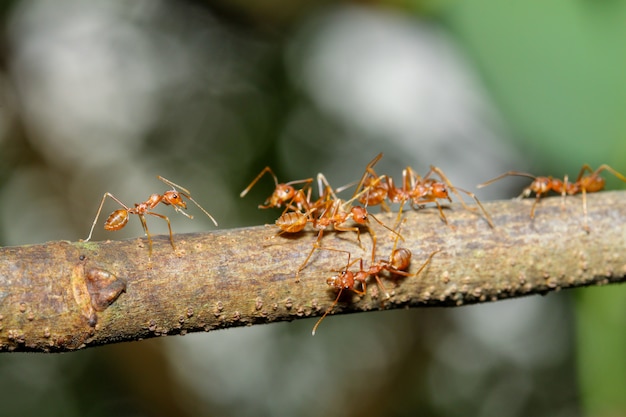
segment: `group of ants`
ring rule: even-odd
[[[326,279],[327,284],[338,293],[335,300],[315,324],[312,331],[313,336],[322,321],[334,308],[345,291],[351,291],[361,296],[366,294],[367,281],[369,277],[374,277],[379,288],[386,297],[390,297],[379,275],[384,271],[391,276],[417,277],[440,250],[433,251],[415,273],[407,272],[410,266],[412,254],[409,249],[396,246],[402,237],[399,231],[403,207],[408,202],[413,209],[420,209],[431,203],[435,204],[444,223],[448,224],[441,202],[452,202],[451,192],[456,195],[464,208],[471,211],[476,210],[464,202],[460,192],[473,199],[490,227],[494,227],[493,221],[475,194],[453,185],[440,168],[432,165],[426,174],[421,177],[412,167],[406,167],[402,172],[401,182],[397,183],[391,176],[378,174],[374,168],[384,154],[380,153],[368,163],[359,182],[336,188],[332,187],[322,173],[318,174],[316,179],[310,178],[281,183],[269,166],[264,168],[240,194],[243,198],[266,173],[273,178],[275,187],[273,192],[259,208],[264,209],[276,208],[284,210],[275,222],[279,229],[276,236],[301,232],[310,224],[317,234],[311,250],[296,271],[296,281],[316,250],[321,249],[347,253],[348,259],[345,268],[338,274]],[[120,230],[127,224],[131,215],[138,215],[148,241],[150,260],[152,253],[152,239],[147,226],[146,215],[158,217],[166,221],[172,248],[176,251],[169,217],[153,211],[159,204],[170,206],[188,218],[194,218],[183,210],[187,208],[185,199],[192,202],[217,226],[216,219],[194,200],[188,190],[159,175],[160,180],[172,188],[161,194],[153,194],[145,201],[129,207],[108,191],[103,196],[88,237],[84,240],[89,242],[107,196],[123,207],[111,213],[105,222],[104,229],[110,231]],[[530,177],[533,181],[522,191],[519,198],[535,195],[529,218],[534,219],[537,204],[541,198],[551,192],[564,196],[582,194],[584,221],[583,229],[588,230],[586,194],[603,190],[605,186],[605,179],[599,175],[604,171],[608,171],[625,183],[626,177],[608,165],[602,165],[595,170],[585,163],[574,182],[568,178],[538,177],[524,172],[509,171],[477,186],[481,188],[508,176]],[[362,248],[360,236],[361,228],[366,227],[372,239],[371,261],[366,268],[362,257],[351,261],[351,252],[322,246],[321,242],[324,231],[331,227],[336,231],[356,233],[358,243]],[[396,236],[392,251],[387,259],[375,260],[377,239],[374,231],[370,226],[371,218]],[[400,206],[394,227],[389,227],[368,211],[368,207],[380,206],[383,211],[390,211],[390,203]],[[349,200],[342,199],[337,195],[354,186],[354,192]],[[313,199],[314,182],[317,182],[317,199]],[[350,270],[358,262],[358,270]]]

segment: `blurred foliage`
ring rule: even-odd
[[[102,194],[108,190],[130,205],[160,191],[159,174],[190,189],[195,198],[217,218],[222,228],[273,222],[277,213],[255,209],[273,189],[270,177],[261,181],[243,201],[237,195],[264,166],[271,165],[281,181],[310,177],[321,171],[336,185],[353,182],[376,152],[386,152],[377,169],[395,176],[407,164],[420,171],[432,163],[441,167],[453,181],[465,189],[512,168],[542,175],[576,175],[582,164],[608,164],[626,173],[626,94],[625,1],[527,2],[512,4],[489,0],[401,0],[354,2],[238,2],[168,1],[107,2],[22,0],[3,4],[0,80],[0,244],[15,245],[85,237]],[[67,416],[251,415],[520,416],[624,415],[626,410],[621,392],[626,383],[623,287],[609,287],[457,309],[397,311],[328,318],[314,339],[310,337],[310,320],[98,348],[67,355],[2,355],[0,359],[0,398],[8,415]],[[511,178],[479,193],[482,199],[516,196],[524,184]],[[192,221],[172,215],[172,226],[177,233],[213,229],[200,215]],[[96,239],[137,237],[142,229],[132,219],[128,227],[111,235],[98,229]],[[155,221],[148,224],[153,234],[167,232],[165,225]],[[609,187],[624,186],[609,176]]]

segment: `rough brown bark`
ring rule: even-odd
[[[153,256],[149,262],[146,239],[94,242],[51,242],[41,245],[0,248],[0,351],[29,351],[52,352],[68,351],[96,345],[167,335],[319,316],[331,305],[337,294],[326,285],[326,278],[345,267],[347,254],[334,251],[317,251],[296,282],[294,273],[311,248],[315,232],[309,231],[289,237],[273,237],[276,232],[274,225],[197,234],[175,235],[178,252],[172,250],[167,236],[155,236]],[[604,192],[588,196],[590,233],[584,231],[581,197],[568,197],[562,209],[560,197],[543,199],[538,205],[535,220],[528,218],[533,200],[510,200],[484,203],[497,226],[492,230],[479,213],[470,212],[455,204],[445,211],[449,226],[442,222],[436,209],[408,210],[401,231],[404,241],[399,244],[413,251],[412,271],[416,271],[432,251],[441,250],[419,277],[382,278],[392,297],[386,301],[375,284],[369,285],[367,295],[360,297],[349,292],[334,309],[334,313],[423,306],[455,306],[560,290],[564,288],[623,281],[626,274],[626,192]],[[370,263],[370,239],[363,234],[364,249],[359,248],[354,233],[327,232],[322,240],[323,246],[348,251]],[[373,222],[378,238],[377,259],[387,258],[393,245],[393,235]],[[379,214],[378,218],[391,225],[395,219],[395,214]]]

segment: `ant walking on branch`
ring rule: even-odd
[[[145,201],[141,203],[135,203],[134,207],[128,207],[112,194],[108,192],[104,194],[99,207],[88,237],[84,241],[86,242],[90,240],[94,229],[104,204],[108,196],[124,208],[116,210],[109,215],[104,225],[104,229],[110,231],[115,231],[124,228],[128,222],[130,215],[138,215],[145,233],[148,239],[149,247],[149,258],[151,257],[152,251],[152,239],[147,226],[145,215],[150,215],[164,219],[167,223],[169,231],[170,242],[174,250],[176,250],[170,221],[167,216],[151,211],[160,203],[171,206],[178,212],[191,219],[194,217],[181,210],[188,208],[183,198],[190,200],[208,216],[217,227],[217,221],[192,198],[188,190],[176,184],[161,176],[156,177],[166,184],[172,187],[172,190],[165,191],[163,194],[153,194]]]
[[[534,220],[535,210],[540,199],[551,191],[561,195],[563,199],[562,202],[562,208],[564,208],[564,200],[566,195],[575,195],[582,192],[582,199],[584,219],[583,229],[589,233],[588,216],[586,194],[601,191],[605,188],[606,180],[599,175],[602,171],[608,171],[621,181],[626,182],[626,177],[608,165],[604,164],[599,167],[594,171],[588,164],[584,164],[574,182],[570,182],[567,174],[563,180],[549,176],[547,177],[541,176],[537,177],[524,172],[514,171],[509,171],[497,177],[478,185],[478,189],[484,187],[507,176],[518,176],[527,177],[533,179],[530,185],[525,188],[518,198],[529,197],[531,193],[535,193],[535,200],[531,208],[530,218]]]
[[[469,211],[474,211],[465,202],[461,196],[461,192],[474,200],[482,212],[489,226],[493,228],[494,226],[490,216],[474,193],[452,185],[450,181],[440,168],[432,165],[426,175],[422,177],[410,167],[406,167],[402,172],[402,182],[400,186],[396,186],[392,177],[384,175],[379,176],[373,169],[374,165],[380,160],[383,154],[381,152],[368,164],[355,192],[361,195],[358,200],[363,204],[372,205],[380,204],[384,211],[389,211],[385,199],[400,206],[396,225],[400,221],[404,203],[409,202],[414,209],[422,208],[425,204],[433,203],[437,206],[441,219],[448,225],[448,221],[439,200],[445,200],[452,202],[449,191],[455,194],[464,208]],[[439,180],[432,177],[437,176]]]
[[[368,276],[374,276],[380,289],[385,293],[387,300],[390,296],[380,279],[380,273],[385,270],[391,275],[397,275],[407,277],[418,276],[428,266],[435,254],[442,250],[437,250],[431,253],[427,259],[414,274],[407,272],[410,266],[412,255],[411,250],[404,248],[396,248],[398,239],[397,237],[388,260],[381,259],[377,262],[373,261],[374,253],[372,253],[372,262],[368,268],[364,268],[363,259],[358,258],[350,262],[351,253],[346,251],[329,248],[326,249],[341,252],[348,253],[348,262],[345,268],[340,274],[327,278],[327,284],[334,289],[338,289],[338,294],[332,304],[318,320],[312,330],[312,335],[315,335],[317,328],[323,320],[334,308],[337,304],[344,290],[348,290],[353,292],[360,296],[365,295],[367,287],[366,283]],[[348,269],[357,262],[359,262],[359,270],[354,272]],[[356,287],[359,283],[360,288]]]

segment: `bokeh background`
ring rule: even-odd
[[[226,228],[272,223],[277,213],[255,209],[273,189],[268,177],[243,200],[237,195],[264,166],[271,165],[282,180],[311,177],[321,170],[334,185],[356,180],[367,162],[380,151],[386,152],[377,169],[395,176],[407,164],[424,173],[432,163],[442,168],[457,186],[474,190],[475,185],[512,168],[542,175],[575,176],[584,162],[596,167],[604,162],[626,173],[626,1],[592,0],[503,2],[498,0],[264,1],[140,1],[14,0],[0,5],[0,244],[4,246],[86,238],[102,194],[109,190],[129,205],[165,188],[155,177],[159,174],[185,186]],[[0,354],[0,415],[43,416],[554,416],[626,416],[626,292],[619,285],[454,309],[420,309],[329,317],[315,337],[309,335],[315,319],[107,346],[62,355]],[[528,183],[511,177],[477,193],[482,200],[513,197]],[[194,221],[171,215],[174,230],[179,233],[214,229],[209,220],[196,213]],[[127,227],[111,236],[98,225],[94,239],[138,237],[143,231],[133,218]],[[151,221],[152,234],[168,232],[163,222]],[[624,186],[609,177],[609,189]],[[106,213],[117,208],[109,201]]]

